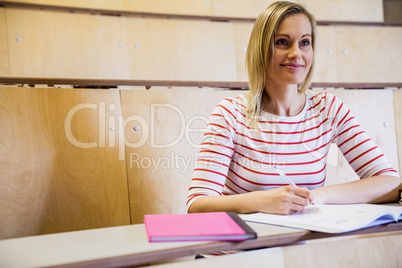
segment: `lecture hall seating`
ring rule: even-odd
[[[245,90],[229,90],[220,86],[219,82],[236,86],[247,81],[244,67],[244,56],[253,21],[262,8],[273,1],[252,0],[246,6],[242,0],[172,0],[111,0],[72,1],[17,0],[0,2],[0,121],[3,125],[0,138],[0,239],[141,223],[145,213],[185,213],[184,206],[195,158],[206,121],[215,104],[224,97],[240,94]],[[305,0],[306,4],[318,18],[317,62],[313,83],[314,90],[328,90],[341,97],[398,170],[402,157],[402,140],[401,81],[402,66],[398,63],[402,56],[402,24],[384,24],[382,0],[338,1]],[[327,183],[335,183],[338,176],[344,181],[357,179],[335,147],[331,151]],[[110,86],[85,86],[96,79],[108,81],[145,81],[135,85],[128,83]],[[177,81],[199,81],[198,85],[182,86]],[[49,78],[52,82],[35,83],[35,78]],[[17,79],[12,83],[1,82],[11,77]],[[72,79],[67,82],[56,83],[58,79]]]

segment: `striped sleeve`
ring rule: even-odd
[[[329,111],[329,115],[332,120],[332,126],[336,129],[334,141],[348,162],[360,178],[366,178],[378,175],[389,175],[398,177],[398,173],[393,167],[381,151],[369,137],[359,124],[351,112],[338,98],[334,97],[331,103]]]
[[[222,194],[234,150],[234,139],[236,131],[236,120],[235,115],[237,112],[233,104],[231,99],[225,99],[218,104],[211,116],[201,144],[201,148],[196,161],[188,197],[187,202],[187,210],[195,200],[202,196],[217,196]]]

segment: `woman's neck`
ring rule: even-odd
[[[305,94],[299,93],[297,89],[297,85],[271,86],[267,85],[265,89],[265,93],[262,102],[264,112],[265,111],[275,115],[291,117],[296,115],[300,113],[303,109],[305,105]]]

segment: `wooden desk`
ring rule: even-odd
[[[67,267],[71,266],[78,267],[111,267],[140,265],[162,261],[209,252],[282,246],[309,240],[334,237],[356,237],[366,234],[397,235],[402,237],[402,223],[397,223],[365,229],[340,235],[333,235],[263,224],[250,223],[251,227],[258,233],[259,239],[240,242],[184,242],[148,243],[144,224],[89,230],[20,238],[0,241],[0,267],[41,267],[52,266]]]
[[[157,268],[189,268],[219,267],[242,268],[246,267],[261,268],[271,267],[278,268],[315,268],[319,267],[332,268],[402,268],[402,254],[400,254],[402,247],[402,232],[392,233],[387,232],[382,234],[367,234],[359,236],[337,237],[333,238],[312,240],[298,245],[290,245],[278,247],[257,249],[249,251],[242,251],[235,254],[229,254],[216,257],[195,260],[190,258],[177,260],[171,262],[158,264]]]

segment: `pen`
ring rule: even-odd
[[[285,173],[284,173],[279,169],[275,166],[274,167],[275,171],[284,179],[291,185],[294,186],[298,187],[294,182],[287,177]],[[313,205],[315,204],[311,202],[312,206]]]
[[[287,177],[285,173],[284,173],[279,169],[275,166],[274,167],[275,171],[284,179],[291,185],[293,186],[297,186],[296,184]]]

